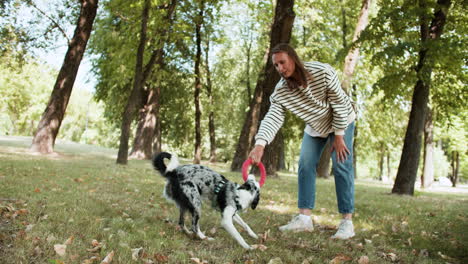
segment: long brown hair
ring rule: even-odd
[[[310,73],[305,69],[303,64],[296,52],[289,44],[285,43],[280,43],[275,46],[271,51],[271,56],[277,53],[281,53],[281,52],[285,53],[294,61],[295,65],[295,70],[293,75],[299,76],[300,80],[296,80],[295,78],[290,77],[285,79],[289,88],[292,89],[296,89],[302,85],[307,85],[307,79],[311,77]]]

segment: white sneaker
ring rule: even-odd
[[[330,238],[335,239],[348,239],[354,236],[355,236],[353,222],[352,224],[352,220],[346,219],[342,219],[339,225],[338,230],[335,235],[334,235]]]
[[[306,216],[297,215],[287,224],[279,227],[280,232],[281,231],[293,231],[297,232],[302,231],[313,231],[313,225],[312,220],[310,216],[304,217]]]

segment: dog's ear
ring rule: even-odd
[[[257,191],[256,195],[254,199],[251,204],[251,208],[254,210],[255,210],[259,202],[260,198],[260,192]]]

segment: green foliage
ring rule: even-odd
[[[2,57],[7,60],[2,60],[0,64],[0,110],[3,115],[2,121],[8,126],[2,126],[1,134],[20,135],[31,135],[35,129],[43,111],[48,101],[54,82],[53,72],[50,68],[44,67],[34,62],[27,64],[22,67],[18,64],[12,64],[7,57]]]

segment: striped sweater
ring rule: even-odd
[[[257,135],[255,136],[256,144],[264,145],[271,143],[284,121],[285,114],[285,110],[289,110],[306,122],[307,125],[311,127],[314,132],[323,135],[333,132],[337,135],[343,135],[348,124],[354,120],[354,111],[349,97],[342,89],[335,70],[330,65],[318,62],[307,62],[303,64],[312,76],[312,80],[308,80],[307,87],[301,87],[295,90],[288,89],[285,79],[281,79],[276,86],[274,91],[270,98],[270,108],[261,123]],[[352,121],[348,119],[352,116]]]

